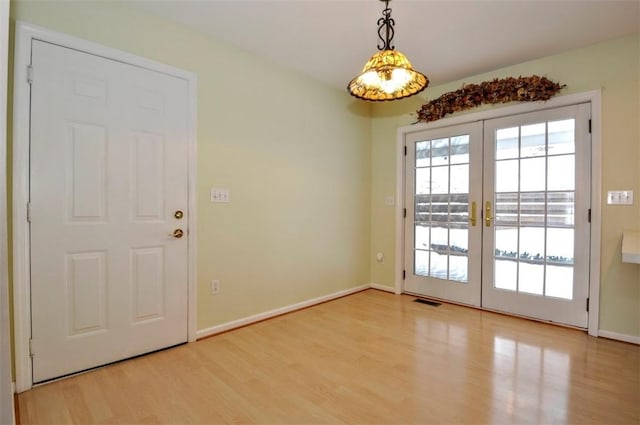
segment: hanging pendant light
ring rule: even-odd
[[[428,86],[429,80],[424,74],[414,70],[406,56],[395,50],[391,43],[393,39],[395,22],[391,17],[391,10],[388,5],[390,0],[380,0],[385,2],[385,7],[382,18],[378,19],[378,35],[382,44],[378,43],[378,52],[371,57],[364,67],[363,72],[349,82],[348,89],[351,95],[364,100],[376,101],[397,100],[419,93]]]

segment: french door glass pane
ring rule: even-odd
[[[574,228],[552,228],[550,227],[546,229],[547,236],[546,239],[546,259],[548,263],[564,265],[572,265],[574,262]]]
[[[518,222],[518,194],[506,192],[504,193],[496,193],[495,198],[495,222],[496,226],[515,226]]]
[[[511,128],[498,129],[496,135],[496,159],[499,160],[514,158],[519,158],[519,127],[513,127]]]
[[[422,225],[415,225],[415,249],[427,250],[429,249],[430,239],[430,227]]]
[[[416,143],[416,167],[426,167],[430,166],[430,162],[431,158],[430,151],[431,141],[424,141]]]
[[[540,263],[545,261],[545,231],[544,227],[520,227],[519,232],[519,258],[526,262]]]
[[[415,275],[424,276],[429,276],[429,255],[428,251],[419,250],[415,250],[414,256],[415,262],[414,267],[414,271]]]
[[[545,295],[558,298],[569,299],[573,299],[573,267],[561,266],[556,266],[546,265],[546,279],[547,283],[545,287]]]
[[[462,165],[456,165],[450,167],[451,182],[450,189],[450,193],[459,194],[469,194],[469,182],[468,178],[469,172],[469,164],[464,164]]]
[[[451,137],[451,164],[469,164],[469,135],[462,135],[462,136]]]
[[[515,261],[511,261],[497,260],[496,258],[494,271],[495,279],[494,285],[496,288],[515,291],[517,290],[517,269],[518,263]]]
[[[529,158],[520,160],[520,184],[519,191],[537,191],[544,190],[546,181],[545,177],[546,169],[545,158]],[[511,178],[517,179],[517,176],[511,176]]]
[[[545,222],[545,192],[521,192],[519,195],[519,224],[523,226],[532,225],[544,226]]]
[[[547,192],[547,225],[554,227],[561,227],[565,228],[574,226],[574,217],[575,195],[573,191],[568,192]]]
[[[495,226],[495,257],[505,259],[514,259],[518,258],[518,227],[509,227]]]
[[[468,283],[468,244],[469,234],[468,230],[469,188],[469,135],[460,135],[455,137],[421,141],[415,144],[416,153],[415,172],[414,238],[415,242],[414,263],[414,274],[419,275]]]
[[[443,139],[432,140],[431,162],[431,166],[446,165],[450,164],[448,159],[450,155],[449,150],[449,138]]]
[[[449,258],[449,279],[464,282],[468,281],[468,259],[466,256],[458,255],[451,255]]]
[[[495,171],[496,177],[496,193],[505,192],[518,192],[519,160],[502,160],[497,162]]]
[[[567,119],[569,120],[553,121],[548,123],[549,155],[555,155],[571,153],[575,153],[574,132],[574,119]]]
[[[545,126],[544,122],[539,124],[527,125],[521,127],[521,139],[520,158],[544,156],[546,151]]]
[[[518,291],[532,294],[541,295],[543,294],[544,278],[544,265],[529,264],[525,262],[520,262],[519,266],[518,285]]]
[[[573,191],[575,188],[575,155],[562,155],[558,156],[552,156],[548,158],[548,190],[569,190]]]
[[[494,288],[572,300],[573,294],[575,184],[575,119],[569,119],[500,129],[496,130],[494,220]]]
[[[440,166],[436,167],[431,167],[431,194],[445,194],[449,193],[449,171],[450,171],[448,166]]]

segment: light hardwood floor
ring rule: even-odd
[[[101,368],[92,372],[37,387],[18,396],[20,424],[151,424],[315,424],[427,424],[535,423],[542,424],[640,424],[640,346],[586,336],[584,332],[447,304],[434,307],[413,302],[414,297],[367,291],[179,347]]]

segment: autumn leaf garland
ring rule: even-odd
[[[511,77],[483,82],[479,84],[467,84],[458,90],[446,93],[422,106],[417,112],[418,116],[418,122],[431,122],[442,118],[448,114],[473,108],[485,104],[491,104],[506,103],[516,101],[524,102],[539,101],[546,101],[555,95],[566,86],[552,81],[544,77],[535,75],[527,77]]]

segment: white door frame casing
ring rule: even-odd
[[[188,244],[188,341],[195,341],[197,328],[196,317],[196,185],[196,77],[194,73],[149,60],[124,52],[23,22],[17,22],[15,44],[13,116],[14,127],[13,142],[13,200],[12,204],[13,224],[13,276],[16,388],[18,393],[32,388],[32,365],[29,348],[29,341],[31,337],[30,249],[29,226],[27,219],[27,205],[29,201],[30,91],[28,66],[31,62],[32,40],[39,40],[180,78],[186,80],[188,87],[188,212],[189,239]]]
[[[395,294],[403,293],[404,246],[405,152],[405,139],[408,134],[432,129],[514,115],[589,102],[591,103],[591,192],[591,232],[590,236],[589,305],[588,334],[594,336],[598,336],[599,329],[600,279],[601,213],[602,162],[601,153],[601,89],[587,92],[556,97],[543,103],[526,103],[492,109],[443,119],[430,123],[421,123],[398,128],[396,142],[396,235],[395,242],[396,246],[395,281]]]
[[[9,29],[10,17],[9,2],[3,0],[0,4],[0,63],[0,111],[0,424],[15,424],[14,403],[11,370],[11,348],[8,279],[7,200],[7,160],[6,156],[7,148],[7,85],[9,50]]]

